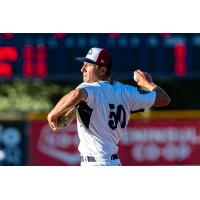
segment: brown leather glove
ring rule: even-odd
[[[75,119],[76,115],[76,111],[77,107],[74,107],[68,110],[63,114],[56,119],[56,127],[59,129],[63,128],[67,126]]]

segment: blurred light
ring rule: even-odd
[[[89,41],[89,45],[93,47],[96,46],[98,46],[99,45],[98,38],[93,36],[91,37],[90,37]]]
[[[42,78],[46,77],[47,73],[47,65],[45,61],[43,60],[38,60],[36,64],[36,75],[41,78]]]
[[[174,40],[174,38],[170,37],[169,38],[165,38],[164,41],[164,45],[168,47],[173,47],[175,43]]]
[[[65,37],[66,33],[53,33],[53,37],[57,39],[61,39]]]
[[[48,69],[46,61],[47,56],[46,47],[44,45],[40,45],[36,47],[36,53],[37,51],[36,57],[37,61],[36,62],[36,76],[42,78],[46,77],[47,75],[47,67]]]
[[[160,36],[167,38],[172,36],[172,33],[160,33]]]
[[[186,45],[182,43],[178,43],[178,45],[177,43],[174,49],[174,51],[175,57],[182,58],[185,60],[186,56]]]
[[[75,43],[73,38],[71,37],[67,37],[69,38],[66,38],[65,42],[65,46],[68,48],[73,48],[75,44],[73,43]]]
[[[29,59],[33,59],[34,57],[34,47],[31,45],[27,45],[23,47],[22,52],[23,58],[24,60]]]
[[[41,37],[40,37],[36,39],[36,45],[40,46],[40,45],[44,46],[45,44],[44,39]]]
[[[26,38],[25,39],[25,43],[24,41],[25,45],[25,46],[29,46],[29,45],[33,46],[33,39],[29,37],[28,37]]]
[[[26,60],[23,64],[23,75],[26,77],[32,77],[34,73],[33,71],[34,63],[33,64],[32,60]]]
[[[46,59],[47,56],[46,47],[42,45],[38,45],[37,47],[36,45],[36,55],[37,59]]]
[[[18,59],[18,53],[16,47],[4,46],[2,47],[0,47],[0,60],[15,61]]]
[[[78,47],[82,48],[86,46],[86,39],[83,37],[79,37],[77,42],[78,46]]]
[[[12,65],[10,63],[2,62],[0,60],[0,77],[8,77],[6,78],[12,77],[13,73]]]
[[[121,35],[121,33],[109,33],[109,36],[113,38],[119,38]]]
[[[116,43],[116,40],[113,38],[107,38],[107,45],[110,47],[115,47]]]
[[[123,48],[126,48],[128,45],[128,41],[126,37],[123,37],[119,38],[119,39],[118,43],[119,41],[119,46]]]
[[[57,48],[57,40],[56,39],[51,37],[51,38],[48,39],[48,46],[51,48]]]
[[[148,41],[149,46],[153,47],[157,47],[159,43],[158,38],[155,36],[151,36],[147,38],[147,43]]]
[[[174,63],[175,70],[175,74],[178,76],[182,76],[186,75],[186,60],[187,52],[186,45],[183,43],[179,43],[175,45],[174,51],[175,65]]]
[[[16,48],[15,47],[3,46],[5,47],[0,47],[0,76],[3,77],[9,78],[13,76],[13,71],[12,64],[7,61],[11,61],[12,62],[17,60],[18,58],[18,53]]]
[[[178,76],[182,76],[186,75],[186,63],[184,62],[175,62],[175,74]]]
[[[4,38],[7,39],[12,39],[14,35],[14,33],[4,33]]]
[[[134,47],[138,47],[140,45],[140,41],[138,37],[134,36],[132,38],[131,36],[130,42],[133,48]]]
[[[186,43],[187,42],[185,37],[179,36],[174,36],[176,37],[172,37],[166,38],[164,40],[164,44],[169,47],[173,47],[178,44],[181,43]]]
[[[200,46],[200,35],[198,35],[192,38],[192,40],[194,45],[196,46]]]

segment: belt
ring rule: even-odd
[[[95,157],[93,156],[80,156],[81,162],[96,162],[97,161]],[[110,158],[111,160],[115,160],[120,158],[119,157],[117,154],[113,154]]]

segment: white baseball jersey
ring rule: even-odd
[[[136,87],[124,84],[117,82],[110,83],[106,81],[98,81],[100,82],[88,83],[84,83],[80,84],[77,88],[83,88],[87,91],[88,96],[85,102],[81,103],[78,109],[77,114],[77,122],[78,134],[80,139],[79,150],[82,155],[94,156],[98,157],[109,156],[118,152],[118,144],[120,139],[123,135],[127,126],[131,111],[148,108],[153,105],[156,95],[155,91],[143,93]]]

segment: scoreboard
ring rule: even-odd
[[[200,77],[200,34],[196,33],[143,33],[0,33],[0,79],[25,78],[40,78],[54,80],[81,80],[81,63],[75,60],[75,57],[85,56],[91,47],[99,47],[108,49],[112,53],[114,61],[113,71],[114,76],[120,78],[131,78],[132,71],[137,68],[147,71],[152,74],[164,77]]]

